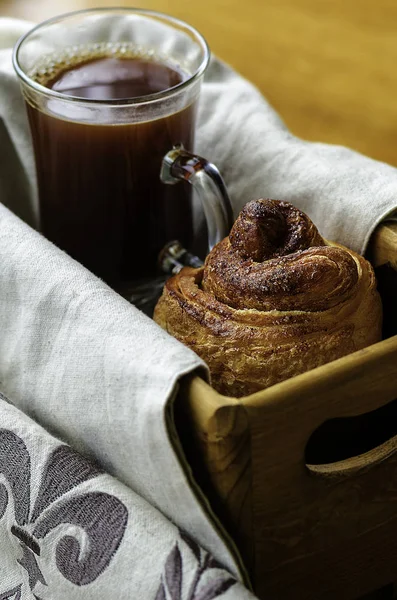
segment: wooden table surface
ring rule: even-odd
[[[189,22],[203,33],[215,53],[256,84],[281,115],[292,131],[303,138],[347,145],[375,158],[397,165],[397,0],[269,0],[202,0],[195,2],[184,0],[141,0],[136,3],[119,0],[114,5],[137,6],[166,12]],[[19,17],[39,21],[62,12],[89,7],[112,5],[111,0],[0,0],[0,15]]]

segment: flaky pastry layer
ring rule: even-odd
[[[155,320],[172,335],[195,351],[209,366],[213,387],[222,394],[237,397],[249,394],[336,359],[380,340],[382,309],[372,266],[363,258],[347,248],[324,240],[308,217],[289,203],[272,200],[257,200],[247,204],[240,214],[229,235],[212,250],[201,269],[185,268],[167,282],[154,314]]]

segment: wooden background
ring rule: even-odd
[[[96,6],[136,6],[163,11],[188,21],[203,33],[214,52],[255,83],[282,116],[292,131],[303,138],[347,145],[375,158],[397,165],[397,0],[233,0],[140,0],[136,2],[104,0],[0,0],[0,15],[18,17],[38,21],[66,11]]]

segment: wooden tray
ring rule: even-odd
[[[178,403],[179,429],[185,451],[197,480],[209,497],[215,511],[236,541],[251,574],[255,592],[262,600],[286,600],[355,599],[397,580],[397,400],[397,345],[397,280],[397,224],[380,226],[372,239],[369,257],[376,268],[385,310],[385,338],[382,342],[260,392],[237,400],[219,395],[198,376],[189,382]]]

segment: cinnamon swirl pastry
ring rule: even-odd
[[[184,268],[180,273],[168,280],[155,310],[154,319],[167,331],[196,352],[209,366],[213,387],[222,394],[237,397],[249,394],[343,356],[381,340],[381,304],[372,267],[366,260],[352,251],[322,238],[315,226],[306,215],[287,202],[260,199],[249,203],[243,208],[228,237],[214,247],[201,269]]]

